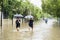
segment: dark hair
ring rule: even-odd
[[[30,18],[31,21],[33,18]]]
[[[16,18],[19,19],[19,17]]]
[[[20,20],[19,19],[19,21],[20,21]]]

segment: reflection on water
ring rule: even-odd
[[[0,40],[60,40],[60,26],[59,28],[55,22],[54,25],[52,20],[49,20],[48,24],[45,24],[44,21],[35,25],[34,26],[34,30],[33,31],[29,31],[27,26],[26,25],[28,24],[24,24],[23,27],[20,28],[20,31],[16,31],[16,28],[14,26],[13,28],[11,24],[9,24],[6,26],[4,25],[2,33],[0,30]],[[53,25],[52,26],[52,24],[53,24]],[[26,26],[26,27],[25,28],[25,26]]]
[[[32,34],[32,32],[6,32],[8,33],[3,33],[3,36],[4,40],[31,40]]]

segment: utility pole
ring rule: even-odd
[[[3,8],[3,0],[1,0],[1,29],[2,27],[2,20]]]

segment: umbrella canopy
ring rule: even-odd
[[[19,17],[17,18],[21,18],[24,17],[20,14],[15,14],[14,17],[16,18]]]
[[[29,19],[34,17],[32,15],[28,15],[24,17],[27,18]]]

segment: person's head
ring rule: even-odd
[[[19,19],[19,17],[16,18]]]
[[[18,20],[21,18],[17,17],[17,21]]]
[[[33,20],[33,18],[30,18],[30,20]]]

